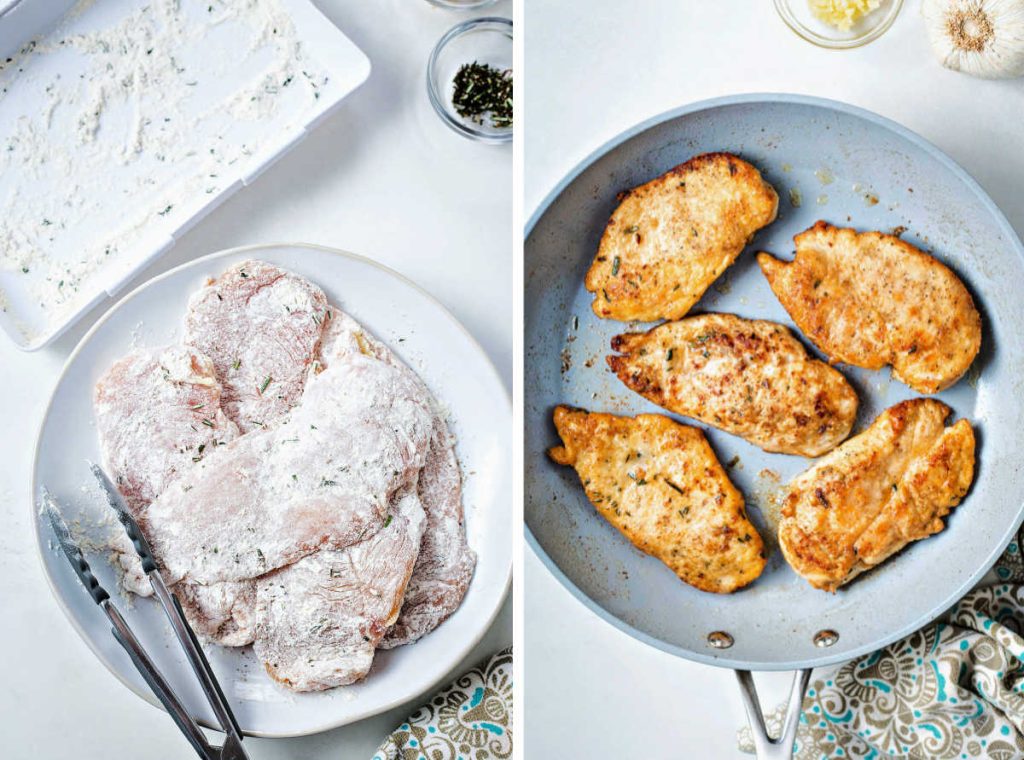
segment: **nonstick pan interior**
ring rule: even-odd
[[[873,114],[839,103],[799,95],[735,96],[688,106],[640,125],[590,156],[542,205],[528,226],[525,265],[525,514],[528,540],[549,568],[577,597],[605,619],[643,641],[684,657],[723,666],[760,670],[797,668],[844,660],[886,644],[937,617],[975,584],[994,561],[1021,522],[1024,354],[1024,254],[1019,240],[988,196],[943,153],[905,129]],[[968,285],[983,316],[983,347],[965,379],[937,396],[974,425],[979,442],[975,485],[941,534],[915,544],[833,595],[813,589],[788,568],[774,541],[778,490],[810,460],[765,453],[740,439],[702,425],[716,453],[747,500],[749,511],[770,546],[769,566],[755,584],[728,597],[702,593],[682,583],[659,562],[638,552],[591,508],[572,469],[553,465],[544,452],[558,440],[549,418],[558,403],[619,414],[663,411],[623,387],[604,364],[612,335],[643,326],[596,319],[582,281],[619,191],[635,186],[702,152],[732,151],[757,166],[780,194],[779,219],[759,234],[736,263],[709,290],[693,312],[720,311],[792,324],[756,266],[753,253],[762,249],[790,259],[793,235],[820,219],[865,230],[892,230],[951,266]],[[915,394],[885,371],[871,372],[840,365],[862,399],[857,433],[883,409]],[[712,648],[707,637],[717,631],[729,633],[734,643],[729,649]]]

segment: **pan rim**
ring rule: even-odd
[[[942,150],[912,130],[872,111],[837,100],[801,94],[764,92],[735,94],[700,100],[656,114],[621,132],[585,156],[546,194],[528,219],[524,231],[524,243],[558,197],[589,167],[612,150],[657,125],[688,115],[725,106],[752,104],[782,104],[812,106],[856,117],[888,130],[921,149],[947,169],[974,195],[996,223],[1019,258],[1024,262],[1024,245],[1005,215],[988,194],[968,172]],[[527,523],[524,512],[523,528],[525,542],[545,567],[573,597],[604,621],[640,642],[681,658],[721,668],[765,671],[783,671],[825,666],[848,661],[885,647],[932,622],[962,599],[992,568],[1024,521],[1024,500],[1021,500],[1007,529],[989,555],[979,562],[976,570],[928,611],[877,639],[844,652],[817,657],[769,662],[729,657],[690,649],[664,641],[640,630],[602,607],[574,583],[545,551]]]

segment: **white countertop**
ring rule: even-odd
[[[679,0],[588,0],[526,0],[525,33],[525,215],[529,217],[556,183],[583,158],[618,133],[651,116],[691,101],[742,92],[789,92],[811,94],[850,102],[898,121],[938,145],[970,172],[998,203],[1018,232],[1024,234],[1024,80],[995,82],[977,80],[942,69],[932,57],[919,16],[919,0],[908,0],[893,28],[877,42],[856,51],[823,51],[797,38],[776,15],[770,0],[718,0],[714,3]],[[678,659],[642,644],[611,627],[576,601],[527,549],[524,578],[525,612],[526,756],[532,760],[567,757],[664,759],[737,757],[735,729],[745,721],[733,673]],[[763,677],[762,704],[774,707],[788,690],[789,675]]]
[[[319,7],[370,57],[374,69],[368,82],[304,142],[189,232],[171,252],[128,286],[133,287],[181,262],[225,248],[261,242],[302,241],[337,247],[371,257],[411,278],[445,304],[479,341],[511,387],[511,148],[473,144],[449,131],[432,112],[425,93],[425,64],[433,44],[450,26],[473,15],[436,9],[422,0],[316,0]],[[0,503],[5,527],[0,533],[0,568],[2,572],[0,649],[5,655],[3,687],[0,691],[0,756],[13,759],[102,758],[133,756],[162,760],[188,758],[190,751],[168,717],[123,687],[92,655],[61,613],[42,576],[29,524],[31,451],[43,410],[63,363],[80,336],[113,302],[102,305],[46,351],[22,354],[6,339],[0,341],[0,402],[6,433],[0,440]],[[420,704],[423,696],[383,715],[321,735],[301,739],[245,741],[254,759],[287,758],[347,760],[368,758],[385,736]],[[511,602],[506,602],[503,612],[459,672],[512,642]],[[486,15],[511,15],[511,0],[486,8]]]

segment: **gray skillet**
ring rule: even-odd
[[[527,224],[525,247],[525,504],[526,540],[565,587],[599,616],[642,642],[687,659],[740,671],[751,720],[761,722],[748,670],[804,670],[843,661],[881,647],[921,627],[949,608],[985,575],[1024,518],[1024,473],[1020,453],[1024,448],[1024,247],[1001,212],[973,179],[941,151],[912,132],[873,113],[838,102],[797,95],[761,94],[734,96],[696,103],[658,116],[618,136],[582,162],[547,197]],[[975,485],[939,535],[917,543],[833,595],[815,590],[790,570],[774,545],[775,503],[779,488],[809,465],[808,459],[764,452],[738,438],[701,424],[722,463],[739,458],[729,475],[745,495],[751,516],[772,548],[766,572],[748,588],[727,597],[703,593],[682,583],[658,561],[639,553],[589,506],[573,470],[552,464],[544,452],[557,441],[550,415],[559,403],[619,414],[662,411],[622,386],[604,365],[612,335],[639,326],[595,318],[582,282],[619,191],[636,186],[701,152],[732,151],[757,166],[780,194],[779,216],[705,295],[693,312],[722,311],[794,325],[766,284],[752,254],[761,249],[790,259],[793,235],[820,219],[861,229],[900,230],[904,239],[937,256],[963,278],[983,315],[983,349],[965,379],[937,396],[974,425],[979,444]],[[861,396],[857,433],[883,409],[915,394],[884,370],[874,372],[839,366]],[[772,745],[761,735],[759,751],[766,756],[789,756],[791,742]],[[809,672],[796,675],[793,694],[801,694]]]

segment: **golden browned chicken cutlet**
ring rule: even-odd
[[[701,432],[660,415],[640,415],[632,419],[559,406],[554,411],[554,421],[563,444],[548,451],[554,462],[576,468],[588,497],[600,514],[642,551],[661,560],[686,583],[708,592],[729,593],[750,583],[760,575],[765,565],[764,543],[745,513],[743,498],[727,476]]]
[[[982,320],[966,287],[947,266],[897,237],[877,232],[858,233],[851,229],[840,229],[821,221],[795,237],[796,259],[790,264],[761,252],[757,259],[773,291],[798,326],[834,362],[843,362],[874,370],[891,363],[894,376],[920,393],[934,393],[953,385],[967,370],[980,349]]]
[[[728,153],[710,153],[695,157],[655,179],[623,194],[601,238],[599,249],[585,279],[586,289],[595,294],[592,306],[597,316],[624,321],[674,319],[684,316],[708,288],[739,255],[756,231],[771,223],[776,217],[779,197],[754,166]]]
[[[970,424],[964,418],[947,428],[944,423],[951,409],[933,399],[915,399],[899,403],[882,413],[866,431],[852,438],[793,480],[787,487],[778,534],[782,552],[793,569],[817,588],[833,591],[863,571],[881,563],[909,543],[943,530],[943,519],[961,500],[973,481],[975,438]]]
[[[832,449],[850,434],[859,403],[852,387],[837,370],[809,356],[801,343],[782,325],[764,320],[748,320],[729,314],[705,314],[662,324],[647,332],[618,335],[612,339],[612,348],[623,355],[607,356],[608,364],[626,386],[670,411],[691,417],[740,436],[767,451],[815,457]]]

